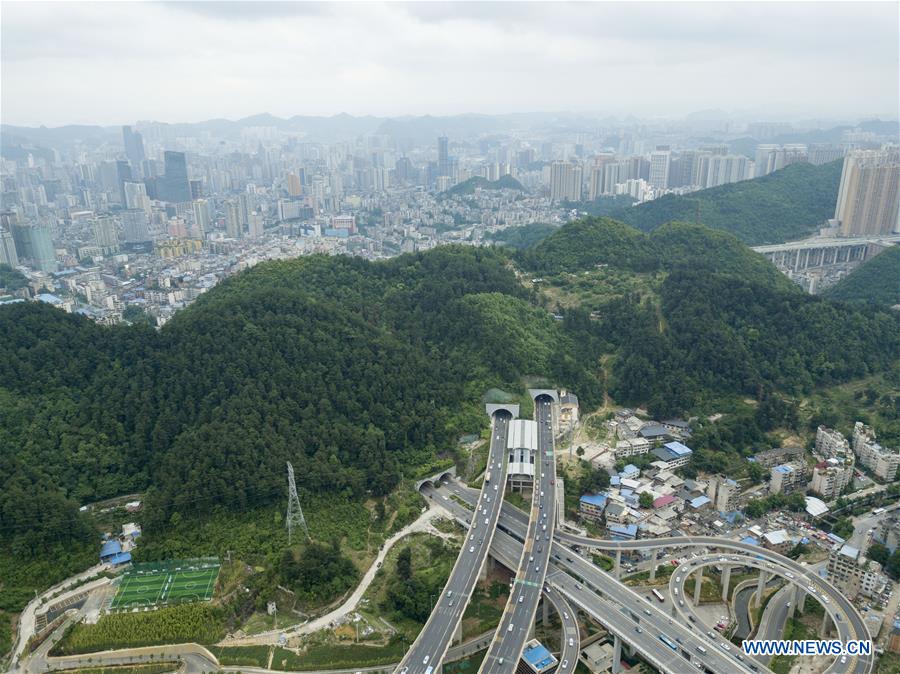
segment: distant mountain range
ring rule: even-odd
[[[595,113],[551,112],[524,112],[507,114],[464,114],[448,116],[407,116],[393,117],[355,116],[344,113],[331,116],[308,116],[300,115],[284,118],[264,113],[236,120],[214,119],[191,123],[177,123],[151,122],[167,128],[172,136],[190,136],[208,133],[217,138],[237,139],[245,127],[270,126],[312,141],[325,142],[343,141],[366,135],[383,135],[391,137],[400,144],[422,145],[432,142],[437,136],[446,135],[454,139],[469,139],[508,135],[511,130],[528,130],[551,136],[557,133],[596,133],[598,127],[637,123],[638,119],[628,118],[624,120]],[[121,139],[121,126],[71,125],[56,127],[28,127],[3,124],[0,128],[0,141],[4,153],[18,146],[52,147],[62,149],[78,145],[99,146],[105,143],[119,143]],[[790,133],[768,142],[837,142],[847,126],[838,126],[831,129]],[[898,121],[871,120],[859,123],[859,128],[886,135],[898,136]],[[733,140],[734,151],[745,152],[759,141],[751,138]],[[685,121],[695,121],[690,115]]]

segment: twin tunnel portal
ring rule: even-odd
[[[777,575],[795,587],[795,605],[807,595],[817,598],[825,609],[825,625],[833,626],[841,642],[870,639],[858,611],[840,592],[808,568],[773,551],[724,538],[691,536],[623,541],[592,539],[557,530],[556,461],[554,453],[554,403],[559,401],[555,390],[530,390],[534,405],[534,423],[521,424],[518,405],[487,405],[492,427],[484,481],[479,491],[455,482],[453,468],[423,480],[417,485],[424,495],[438,501],[467,531],[457,560],[428,620],[394,674],[440,674],[450,644],[461,639],[462,618],[476,585],[495,561],[515,572],[501,620],[479,670],[479,674],[514,674],[532,634],[540,605],[544,623],[552,606],[561,623],[561,650],[555,666],[544,671],[571,674],[579,661],[580,637],[575,608],[602,625],[614,639],[612,672],[620,672],[621,650],[624,643],[664,673],[748,674],[770,672],[761,659],[754,660],[700,623],[683,592],[688,575],[695,574],[697,588],[704,567],[715,566],[730,575],[731,568],[759,568],[761,583]],[[704,553],[685,562],[670,576],[671,609],[650,602],[619,581],[622,551],[649,551],[655,559],[662,548],[704,549]],[[508,479],[525,472],[530,474],[532,499],[527,513],[503,501]],[[874,668],[874,655],[835,658],[827,674],[869,674]],[[601,550],[615,554],[615,567],[609,575],[580,553]],[[526,455],[518,447],[531,447]]]

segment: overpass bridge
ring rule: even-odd
[[[763,255],[780,269],[798,272],[810,269],[864,262],[891,246],[900,244],[900,233],[874,237],[815,237],[799,241],[780,244],[753,247],[753,250]]]

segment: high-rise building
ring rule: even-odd
[[[141,163],[145,158],[141,133],[132,130],[128,125],[122,127],[123,138],[126,156],[133,167],[137,168],[141,168]]]
[[[254,211],[250,213],[248,221],[248,236],[251,238],[256,238],[260,236],[264,233],[264,218],[259,212]]]
[[[781,169],[791,164],[808,161],[808,147],[803,144],[787,144],[783,145],[771,144],[759,144],[756,149],[754,168],[754,177],[760,177]]]
[[[852,457],[846,461],[834,458],[821,462],[814,467],[813,478],[809,488],[826,499],[836,499],[850,482],[853,474],[853,463]]]
[[[192,200],[202,199],[203,195],[203,181],[198,179],[190,179],[189,182],[190,191]]]
[[[191,202],[191,194],[186,165],[186,157],[183,152],[165,151],[164,155],[165,165],[165,173],[162,180],[160,196],[162,200],[172,203]]]
[[[831,458],[843,458],[850,455],[850,446],[846,438],[838,431],[834,429],[830,429],[824,426],[819,426],[816,433],[815,448],[816,452],[826,459]]]
[[[123,240],[127,243],[136,243],[150,241],[148,213],[141,209],[127,209],[120,212],[120,216],[123,228]]]
[[[18,266],[19,262],[14,240],[11,232],[6,229],[0,228],[0,264],[5,264],[14,267]]]
[[[12,234],[17,254],[20,258],[28,259],[34,269],[47,272],[56,272],[58,268],[50,226],[46,224],[18,223],[12,223]]]
[[[740,509],[740,498],[741,492],[740,487],[735,480],[719,475],[715,475],[709,481],[707,487],[707,496],[711,500],[716,511],[723,512],[732,512]]]
[[[104,254],[116,251],[119,245],[117,226],[115,219],[109,215],[102,215],[94,218],[92,222],[92,227],[96,246],[102,250]]]
[[[550,184],[551,200],[556,202],[565,201],[579,202],[582,197],[582,167],[580,163],[576,163],[565,160],[557,160],[552,163],[550,169]]]
[[[900,467],[900,452],[884,447],[878,443],[874,430],[869,426],[857,421],[853,431],[853,449],[861,464],[871,470],[878,478],[887,482],[893,482]]]
[[[198,199],[193,202],[192,206],[194,221],[196,232],[198,238],[203,238],[206,233],[210,231],[209,205],[207,200],[203,199]]]
[[[666,189],[669,185],[669,175],[671,160],[671,152],[667,150],[657,150],[650,153],[650,163],[649,184],[653,187],[659,189]]]
[[[225,211],[226,233],[229,238],[241,238],[243,233],[243,220],[240,205],[237,201],[230,200],[225,203]]]
[[[142,182],[128,182],[124,183],[125,203],[126,209],[139,209],[144,210],[148,215],[151,210],[150,198],[147,193],[146,185]]]
[[[449,146],[449,142],[446,136],[439,137],[437,142],[438,148],[438,156],[437,175],[442,176],[446,176],[450,175]]]
[[[707,176],[703,186],[707,188],[736,182],[751,178],[753,163],[746,157],[742,155],[725,155],[723,156],[711,156],[708,160]]]
[[[895,146],[873,151],[854,150],[845,157],[834,218],[839,221],[839,228],[841,236],[860,236],[885,234],[900,230],[900,147]]]
[[[298,197],[302,195],[302,184],[299,176],[294,173],[289,173],[286,178],[286,188],[289,196],[294,197]]]

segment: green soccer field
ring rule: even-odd
[[[147,567],[152,565],[143,565],[139,568],[130,569],[124,576],[117,592],[110,605],[111,609],[126,609],[155,606],[212,599],[220,564],[205,562],[201,564],[166,562],[157,569]]]

